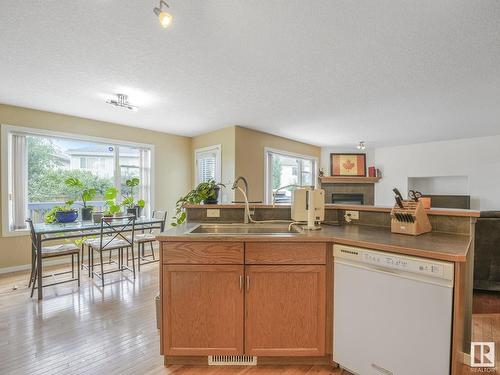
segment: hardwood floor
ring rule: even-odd
[[[322,375],[341,374],[340,370],[328,366],[248,367],[208,367],[176,366],[164,367],[163,358],[159,353],[159,334],[156,328],[154,298],[158,292],[158,263],[142,266],[134,283],[131,275],[127,278],[117,273],[109,275],[104,289],[83,275],[80,289],[70,283],[44,289],[44,300],[40,302],[30,298],[27,286],[28,272],[0,276],[0,374],[34,374],[38,375],[69,374],[169,374],[184,375],[207,374],[278,374],[291,375],[314,374]]]
[[[305,366],[225,367],[163,366],[163,358],[159,354],[159,336],[155,322],[154,298],[158,291],[158,263],[143,266],[134,283],[130,275],[111,274],[104,289],[83,275],[80,289],[70,283],[44,289],[44,301],[29,298],[27,285],[28,272],[0,276],[0,374],[35,374],[40,375],[65,374],[165,374],[188,375],[204,374],[211,375],[222,374],[267,375],[276,374],[291,375],[314,374],[320,375],[341,374],[341,370],[325,366]],[[473,319],[473,341],[497,341],[497,369],[500,369],[500,314],[474,314]],[[460,375],[475,374],[470,368],[464,366]]]

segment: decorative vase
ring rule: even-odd
[[[73,211],[57,211],[55,214],[56,222],[61,223],[69,223],[74,222],[77,218],[79,213],[75,210],[71,210]]]
[[[91,221],[92,219],[92,214],[93,208],[91,207],[83,207],[81,210],[81,217],[82,221]]]
[[[218,186],[214,188],[214,193],[212,198],[208,198],[203,201],[204,204],[216,204],[218,203],[218,199],[220,190],[220,187]]]

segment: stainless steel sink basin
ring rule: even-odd
[[[263,223],[261,224],[200,224],[188,232],[188,234],[200,234],[223,235],[267,235],[290,234],[302,233],[301,229],[294,225],[289,228],[289,224],[283,223],[271,224],[273,223]]]

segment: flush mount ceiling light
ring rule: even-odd
[[[155,7],[153,10],[155,15],[157,16],[162,27],[165,28],[169,27],[171,25],[173,18],[173,16],[169,13],[163,10],[163,6],[169,8],[169,6],[164,0],[160,0],[159,7]]]
[[[115,99],[111,99],[105,102],[107,103],[114,106],[114,107],[123,108],[130,110],[137,111],[138,107],[131,105],[128,101],[128,96],[124,94],[116,94],[117,98]]]
[[[365,150],[366,146],[364,141],[359,141],[357,147],[357,149],[361,150]]]

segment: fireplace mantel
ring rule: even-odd
[[[358,177],[338,176],[324,176],[320,178],[320,182],[323,184],[360,184],[377,183],[382,177]]]

